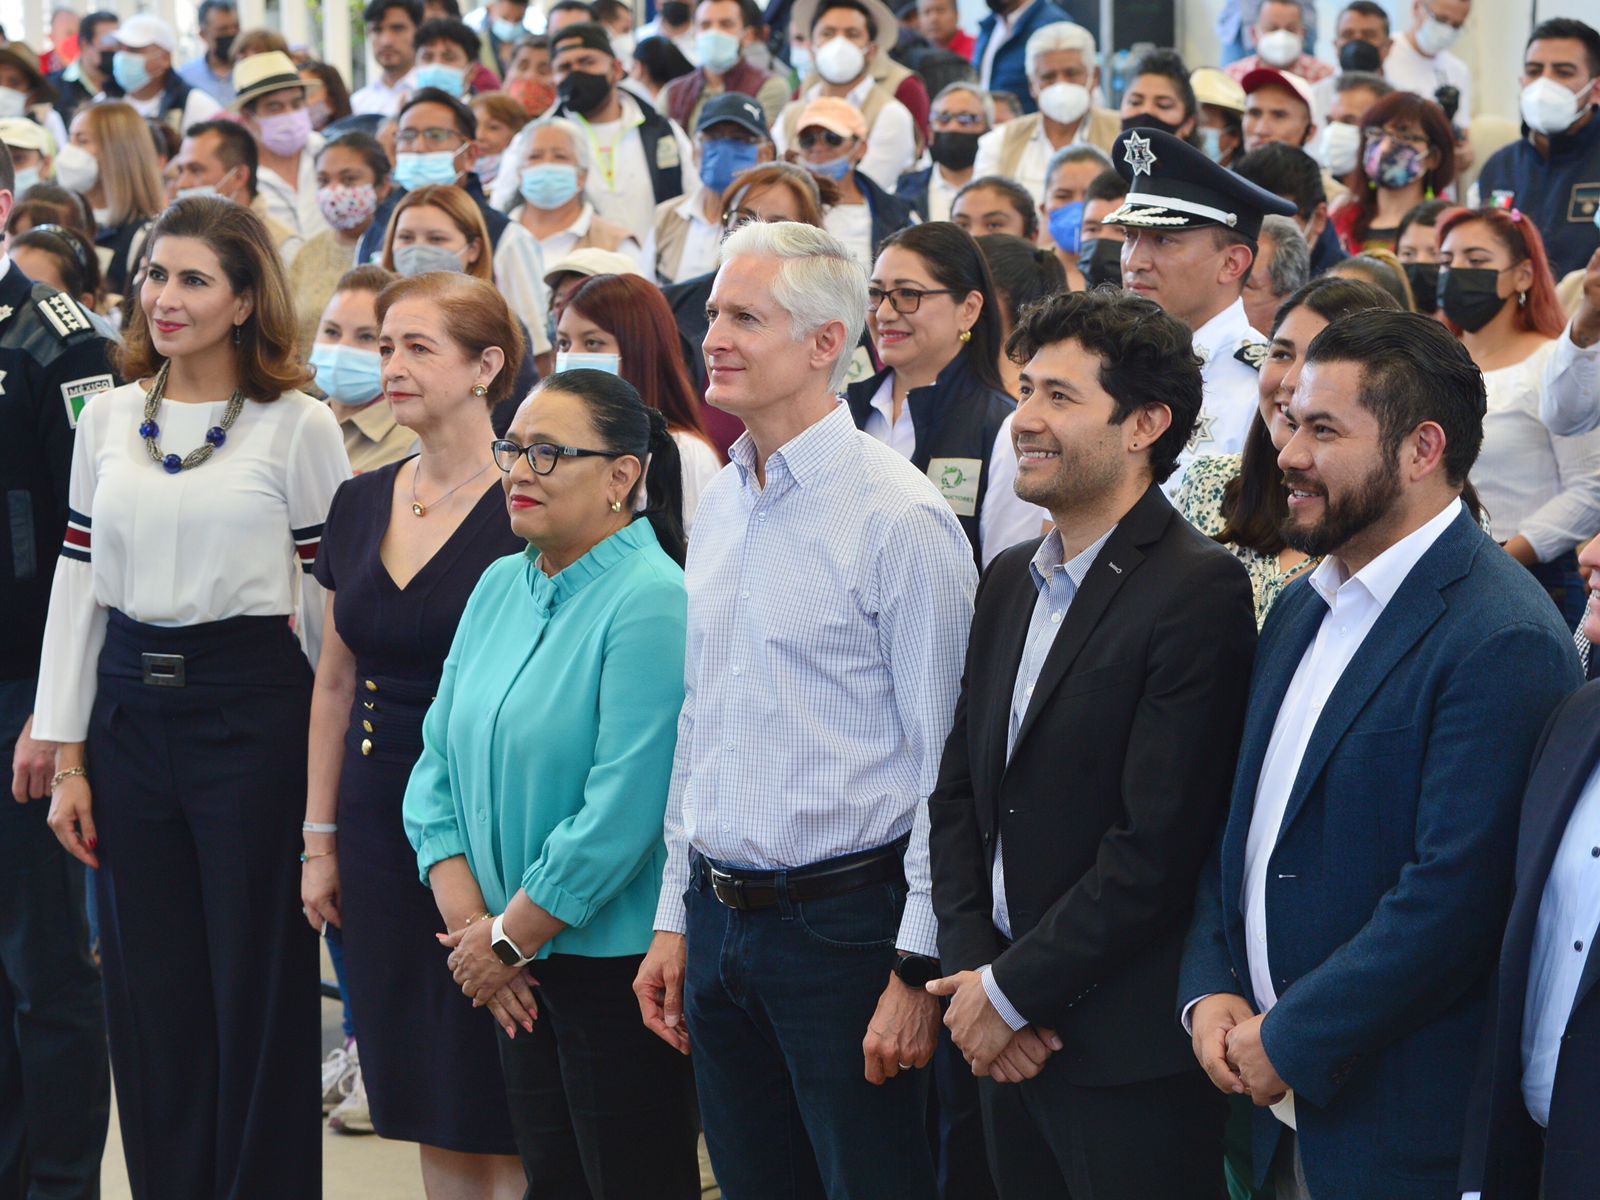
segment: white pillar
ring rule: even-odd
[[[312,42],[308,7],[300,0],[280,0],[279,7],[280,31],[291,47],[308,44]],[[336,2],[332,7],[339,7]]]
[[[23,18],[22,39],[28,46],[36,49],[44,44],[44,5],[47,0],[23,0]]]
[[[238,5],[241,31],[246,31],[263,27],[267,23],[264,0],[240,0]]]
[[[335,68],[348,83],[352,78],[351,29],[350,9],[342,3],[329,3],[325,1],[323,5],[322,44],[321,54],[322,60]]]

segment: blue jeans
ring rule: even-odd
[[[870,1020],[889,979],[906,885],[881,883],[838,897],[742,912],[722,906],[702,880],[687,892],[687,964],[685,1010],[704,1127],[713,1167],[726,1200],[935,1200],[936,1184],[926,1125],[928,1071],[906,1071],[878,1087],[865,1081],[862,1043]]]

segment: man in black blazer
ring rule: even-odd
[[[1513,903],[1491,996],[1485,1049],[1467,1125],[1459,1188],[1491,1200],[1538,1196],[1546,1200],[1589,1200],[1600,1192],[1593,1141],[1600,1122],[1600,958],[1592,946],[1600,931],[1600,683],[1589,683],[1556,709],[1537,751],[1521,809]],[[1590,570],[1590,590],[1600,588],[1600,543],[1586,546],[1581,563]],[[1592,601],[1581,628],[1592,641],[1600,642],[1600,612]]]
[[[933,897],[944,977],[928,986],[952,999],[945,1021],[979,1082],[992,1168],[1001,1198],[1221,1198],[1223,1109],[1169,1016],[1195,884],[1227,804],[1255,639],[1251,587],[1241,563],[1178,516],[1159,490],[1193,431],[1203,393],[1189,330],[1147,299],[1097,291],[1058,294],[1025,315],[1007,350],[1025,364],[1013,433],[1019,455],[1017,495],[1050,509],[1056,530],[998,555],[980,584],[962,691],[930,806]]]

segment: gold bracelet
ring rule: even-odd
[[[66,778],[77,776],[86,777],[86,768],[81,765],[64,769],[57,772],[52,777],[49,790],[53,792]]]
[[[335,852],[331,850],[316,852],[301,852],[298,857],[300,862],[303,864],[316,857],[332,856]]]
[[[484,911],[467,918],[463,925],[463,930],[468,929],[472,924],[481,920],[490,919],[493,915],[487,911]]]

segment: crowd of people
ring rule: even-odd
[[[416,1143],[429,1199],[699,1197],[699,1139],[728,1198],[1589,1200],[1600,1065],[1600,666],[1600,115],[1600,31],[1566,15],[1533,25],[1520,55],[1518,114],[1480,113],[1455,44],[1472,0],[1414,0],[1404,23],[1370,0],[1340,10],[1326,61],[1304,0],[1229,0],[1217,65],[1146,47],[1112,77],[1091,4],[1003,0],[965,30],[953,0],[668,0],[638,12],[624,0],[368,0],[363,86],[219,0],[203,0],[193,60],[159,16],[57,11],[44,46],[0,40],[0,562],[0,715],[16,799],[0,819],[0,1197],[97,1197],[113,1087],[129,1181],[140,1200],[320,1196],[323,1127]],[[337,974],[344,1040],[321,1056],[319,938]]]

